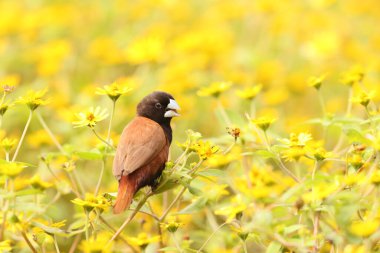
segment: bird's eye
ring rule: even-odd
[[[156,103],[155,106],[157,109],[161,109],[162,107],[163,106],[159,103]]]

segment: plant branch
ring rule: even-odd
[[[33,253],[37,253],[37,251],[34,247],[31,242],[28,238],[25,232],[26,231],[21,231],[21,234],[23,238]]]
[[[159,219],[160,222],[164,221],[164,220],[177,201],[179,200],[184,193],[186,191],[187,187],[183,187],[181,191],[180,191],[172,202],[164,212],[160,218]]]
[[[99,135],[98,134],[95,130],[96,129],[92,128],[91,129],[97,138],[105,144],[113,149],[115,149],[115,147],[105,140]]]
[[[62,153],[66,153],[62,146],[57,139],[48,126],[39,112],[37,112],[37,117],[40,123],[44,129],[48,134],[49,136],[52,140],[56,146]]]
[[[129,223],[134,217],[142,207],[145,203],[148,198],[153,195],[153,193],[150,189],[145,195],[143,199],[141,200],[136,208],[124,222],[112,237],[108,242],[107,245],[117,238],[119,235],[123,230]]]
[[[34,111],[30,110],[29,116],[25,126],[19,142],[15,152],[12,159],[12,162],[14,162],[17,157],[18,154],[24,139],[27,131],[29,127],[33,114],[33,112]]]
[[[229,223],[225,222],[219,226],[207,239],[203,244],[197,251],[197,253],[201,252],[201,251],[207,244],[212,238],[216,233],[217,232],[224,226]]]

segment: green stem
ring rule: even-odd
[[[89,212],[85,210],[86,219],[85,228],[85,233],[86,241],[90,240],[89,239]]]
[[[319,163],[316,159],[312,173],[312,180],[314,180],[315,174],[318,169],[320,164]]]
[[[108,147],[113,145],[109,144],[109,143],[111,139],[110,137],[111,133],[113,119],[116,105],[116,101],[113,101],[113,103],[111,115],[109,123],[107,137],[106,141],[108,145],[106,146],[105,151],[106,152],[108,151]],[[106,161],[106,157],[103,157],[102,162],[101,170],[100,173],[96,187],[94,196],[97,196],[99,192],[100,187],[104,172],[105,168]],[[95,131],[94,129],[93,131]]]
[[[347,106],[346,113],[346,117],[350,116],[352,109],[352,103],[351,98],[353,94],[353,88],[354,87],[350,86],[349,90]],[[341,132],[338,140],[336,145],[333,149],[333,153],[335,153],[340,149],[342,144],[343,144],[344,138],[344,134]]]
[[[2,97],[0,105],[2,105],[4,102],[6,96],[6,92],[4,92]]]
[[[171,233],[172,239],[174,241],[175,245],[179,252],[183,252],[183,251],[178,243],[178,242],[175,236],[175,233]]]
[[[123,230],[129,223],[143,206],[149,197],[153,195],[153,193],[150,189],[145,195],[143,199],[141,200],[136,208],[131,214],[124,222],[112,237],[108,242],[106,245],[108,245],[118,237]]]
[[[246,241],[243,241],[243,245],[244,253],[248,253]]]
[[[96,129],[92,128],[91,129],[97,138],[105,144],[113,149],[115,149],[115,147],[105,140],[99,135],[98,134],[95,130]]]
[[[21,234],[23,238],[33,253],[37,253],[37,251],[33,246],[29,239],[28,238],[26,233],[24,232],[26,231],[21,231]]]
[[[298,183],[301,181],[285,166],[285,165],[282,161],[280,156],[278,154],[274,160],[282,170],[293,179]],[[267,148],[268,151],[272,153],[272,151],[268,136],[266,131],[264,131],[264,138],[265,144]]]
[[[33,112],[34,111],[30,110],[29,116],[25,126],[21,137],[15,152],[12,159],[12,162],[14,162],[17,157],[18,154],[24,139],[27,131],[29,127],[33,114]]]
[[[250,112],[251,116],[250,117],[254,119],[255,117],[256,119],[256,106],[255,99],[252,99],[250,103]]]
[[[107,158],[103,157],[102,162],[101,170],[100,173],[96,187],[94,195],[96,196],[98,195],[101,183],[105,168],[105,163],[106,163],[105,159]]]
[[[216,233],[217,232],[224,226],[229,223],[226,222],[222,224],[207,238],[207,239],[203,244],[197,251],[197,253],[201,252],[201,251],[207,244],[212,238]]]
[[[57,253],[60,253],[59,247],[57,241],[56,235],[54,235],[54,245]]]
[[[323,114],[324,118],[326,115],[326,111],[324,99],[320,89],[318,91],[318,95],[320,104]]]
[[[66,153],[62,146],[57,139],[48,126],[39,112],[37,112],[37,117],[40,123],[44,129],[48,134],[49,136],[52,140],[56,146],[62,153]]]
[[[117,230],[113,227],[100,215],[99,218],[101,222],[103,222],[114,234],[116,231]],[[121,240],[130,248],[132,252],[137,253],[136,249],[130,244],[129,243],[126,239],[120,236],[119,237],[120,241]]]
[[[79,187],[79,189],[83,197],[85,195],[85,191],[82,183],[79,178],[78,173],[77,175],[76,170],[73,170],[72,172],[74,179],[76,183]]]
[[[221,101],[218,98],[218,106],[221,113],[223,119],[227,126],[231,126],[232,125],[231,121],[228,116],[223,106]]]
[[[112,127],[112,124],[114,116],[115,109],[116,105],[116,101],[113,101],[113,103],[110,119],[108,129],[107,138],[107,142],[111,141],[110,140],[111,131]]]
[[[170,211],[176,203],[181,197],[183,195],[187,188],[185,187],[183,187],[181,191],[180,191],[172,202],[159,219],[160,222],[164,221],[164,220],[169,213]]]

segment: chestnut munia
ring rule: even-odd
[[[165,92],[156,91],[143,98],[137,107],[137,115],[124,129],[119,142],[113,164],[113,173],[119,182],[118,192],[115,204],[113,209],[114,213],[120,213],[127,209],[131,204],[134,194],[141,188],[148,185],[153,185],[156,179],[161,175],[168,157],[169,149],[172,139],[172,130],[170,124],[172,117],[179,116],[178,111],[180,107],[171,95]]]

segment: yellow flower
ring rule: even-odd
[[[11,245],[11,241],[10,240],[6,240],[1,242],[0,243],[0,252],[7,251],[11,251],[12,249]]]
[[[27,167],[26,165],[21,163],[13,162],[0,161],[0,175],[4,175],[13,178],[11,177],[15,177],[21,173],[25,167]]]
[[[214,167],[219,167],[224,166],[234,161],[237,161],[241,156],[241,154],[239,148],[236,148],[227,154],[223,154],[219,153],[220,154],[215,154],[207,159],[207,166]]]
[[[75,161],[71,160],[69,161],[64,163],[62,166],[63,169],[68,172],[72,172],[76,167]]]
[[[167,230],[168,232],[173,233],[177,231],[179,227],[183,226],[183,223],[180,223],[176,222],[174,217],[169,217],[167,222],[163,223],[160,223],[160,225],[162,228]]]
[[[17,142],[17,139],[13,139],[5,138],[0,142],[0,145],[6,153],[9,153]]]
[[[331,152],[327,152],[323,147],[319,147],[314,149],[313,148],[312,153],[313,157],[318,161],[322,161],[326,159],[327,158],[332,157],[332,153]]]
[[[219,97],[220,94],[229,89],[232,85],[232,83],[226,82],[215,82],[210,85],[211,86],[203,87],[197,91],[197,95],[200,96],[210,96]]]
[[[48,133],[43,129],[39,129],[39,130],[31,132],[30,132],[26,138],[27,143],[33,148],[38,148],[44,145],[48,146],[54,144],[53,140],[52,139]],[[59,143],[61,141],[61,137],[57,135],[55,136]]]
[[[352,69],[344,73],[343,74],[341,78],[341,82],[346,85],[351,86],[362,81],[364,77],[364,73],[361,67],[357,66],[352,68],[350,68]]]
[[[275,119],[267,117],[259,117],[261,118],[253,119],[252,118],[251,122],[264,131],[266,131],[271,125],[275,120]]]
[[[51,235],[47,233],[42,229],[38,227],[34,227],[32,231],[33,231],[33,240],[39,245],[43,247],[50,246],[54,244],[54,240],[52,236],[53,235]]]
[[[156,62],[160,61],[165,53],[165,42],[162,38],[155,36],[148,36],[146,37],[139,38],[132,42],[124,52],[126,57],[127,61],[133,64],[142,64],[148,62]]]
[[[230,225],[231,230],[235,232],[242,241],[245,241],[248,237],[250,233],[249,234],[249,230],[248,232],[247,229],[240,226],[238,226],[233,223],[233,224]]]
[[[198,132],[194,132],[194,131],[190,129],[186,131],[187,136],[187,140],[183,143],[178,143],[177,141],[177,146],[178,146],[184,150],[188,149],[187,150],[189,151],[196,152],[197,148],[197,141],[203,136]]]
[[[348,158],[348,163],[354,167],[355,169],[359,169],[360,168],[364,165],[364,161],[361,155],[359,154],[353,154],[352,156]]]
[[[127,240],[132,245],[140,247],[142,249],[146,248],[150,243],[158,242],[160,240],[160,236],[149,236],[145,233],[139,233],[137,237],[128,237]]]
[[[45,90],[35,91],[29,91],[26,96],[22,97],[21,97],[16,101],[19,103],[27,105],[32,111],[33,111],[39,107],[40,105],[44,105],[48,104],[50,100],[43,99],[43,96],[47,93],[47,89],[43,89]]]
[[[314,186],[314,188],[310,191],[305,192],[302,196],[302,200],[306,203],[309,203],[317,201],[321,201],[325,199],[325,198],[329,196],[338,189],[338,186],[335,184],[324,182],[322,183],[320,183]]]
[[[7,75],[3,77],[0,78],[0,83],[2,86],[5,93],[11,93],[20,82],[20,76],[15,74],[10,74],[12,75]]]
[[[0,106],[0,115],[3,116],[8,109],[14,105],[13,103],[5,102],[3,102]]]
[[[85,210],[89,212],[96,208],[102,211],[106,210],[111,205],[110,201],[103,196],[99,196],[95,197],[94,195],[87,193],[84,200],[77,198],[73,200],[71,200],[71,202],[77,205],[82,206]]]
[[[44,190],[53,186],[53,184],[43,181],[41,179],[38,175],[34,175],[29,181],[30,185],[34,188],[37,189]]]
[[[306,151],[303,147],[293,146],[295,147],[291,147],[283,151],[282,152],[282,158],[286,159],[284,160],[287,161],[298,161],[302,156],[306,155]]]
[[[350,229],[351,233],[360,237],[368,237],[377,231],[380,225],[380,222],[377,220],[366,220],[364,221],[356,221],[351,224]]]
[[[251,100],[255,98],[262,89],[263,85],[261,84],[259,84],[252,87],[247,88],[243,90],[238,90],[236,93],[238,96],[244,99]]]
[[[201,159],[205,160],[212,156],[214,154],[219,151],[219,147],[213,145],[208,141],[205,142],[201,140],[199,140],[193,147],[200,157]]]
[[[322,84],[322,83],[325,79],[326,75],[322,75],[317,77],[313,76],[308,79],[308,85],[315,88],[315,89],[319,90]]]
[[[370,179],[371,183],[375,184],[376,185],[380,185],[380,171],[378,170],[376,170],[373,174]]]
[[[105,109],[101,110],[100,107],[93,108],[92,106],[87,112],[81,112],[77,114],[76,115],[79,120],[71,123],[76,127],[82,127],[87,126],[91,128],[92,128],[99,122],[103,120],[108,117],[108,114]]]
[[[104,88],[97,88],[96,93],[96,94],[101,95],[108,95],[108,96],[111,100],[116,101],[120,96],[124,95],[133,89],[129,87],[124,85],[124,84],[117,82],[113,82],[113,83],[109,85],[105,85]]]
[[[79,246],[79,249],[84,253],[109,253],[113,252],[112,249],[114,243],[113,242],[109,243],[108,242],[110,238],[109,233],[103,232],[101,232],[97,234],[96,238],[92,237],[87,241],[86,240],[82,240]]]
[[[343,253],[368,253],[368,251],[365,245],[353,245],[349,244],[344,247]]]
[[[375,92],[373,91],[372,91],[369,93],[367,93],[363,91],[361,91],[356,97],[355,95],[352,99],[351,98],[352,102],[360,104],[364,106],[365,107],[367,107],[369,103],[375,96]]]
[[[247,206],[243,203],[236,203],[217,209],[215,212],[216,216],[217,215],[227,216],[227,222],[230,222],[235,219],[240,219],[241,216],[243,211],[247,209]]]
[[[291,133],[289,139],[282,139],[279,141],[290,147],[304,147],[306,146],[308,142],[312,140],[312,138],[311,134],[307,133],[298,133],[300,134]]]

